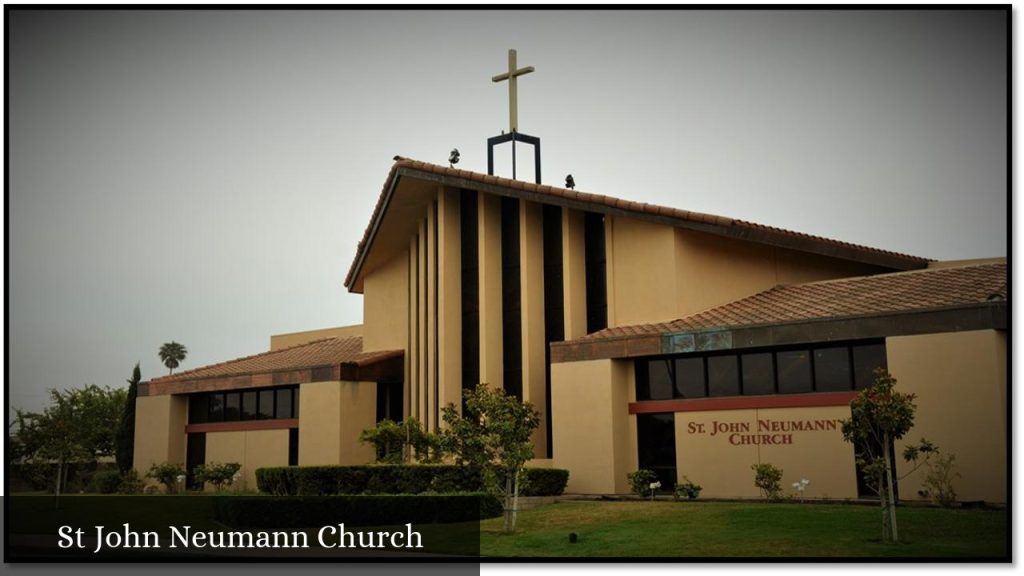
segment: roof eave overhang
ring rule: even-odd
[[[370,362],[347,362],[279,371],[257,372],[215,377],[162,381],[158,380],[140,383],[138,396],[175,395],[300,384],[319,382],[348,381],[401,381],[404,370],[404,355],[400,350]]]
[[[910,270],[927,268],[929,260],[892,253],[867,250],[854,246],[823,242],[818,239],[783,233],[772,229],[746,226],[725,226],[712,222],[689,221],[668,215],[654,214],[562,196],[540,193],[527,189],[527,183],[513,180],[509,186],[498,184],[498,177],[487,177],[484,182],[455,175],[436,173],[405,166],[397,165],[389,176],[390,183],[386,186],[380,209],[375,211],[364,246],[358,252],[345,285],[353,293],[362,293],[362,270],[401,178],[406,176],[450,187],[468,189],[491,194],[586,211],[599,212],[615,216],[623,216],[726,237],[866,264],[894,270]]]
[[[755,325],[716,327],[692,331],[670,332],[576,340],[551,343],[551,362],[557,363],[601,359],[621,359],[671,354],[708,352],[863,339],[989,329],[1006,330],[1008,321],[1008,306],[1006,301],[998,301],[945,307],[815,319],[802,321]]]

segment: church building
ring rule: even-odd
[[[849,400],[873,382],[872,370],[885,367],[898,381],[897,390],[916,394],[916,426],[895,448],[927,438],[956,459],[958,499],[1006,504],[1008,450],[1007,368],[1008,300],[1006,259],[940,262],[733,219],[540,184],[534,183],[396,157],[344,282],[348,290],[363,297],[363,324],[273,336],[268,352],[153,379],[139,387],[134,465],[143,475],[152,463],[240,462],[243,488],[254,488],[257,467],[289,465],[364,464],[374,460],[372,447],[358,443],[359,432],[384,419],[417,418],[429,430],[439,429],[444,405],[460,406],[463,390],[485,383],[531,403],[541,415],[531,465],[569,469],[569,494],[628,494],[627,474],[641,468],[653,469],[667,488],[684,477],[704,487],[701,497],[756,498],[751,464],[770,463],[784,470],[783,487],[807,478],[806,497],[842,500],[870,496],[857,470],[853,446],[842,439],[839,422],[850,415]],[[926,499],[920,469],[899,482],[901,499]],[[498,141],[534,143],[517,131],[513,112],[512,130]],[[523,72],[511,62],[506,81]],[[897,458],[900,477],[910,469]]]

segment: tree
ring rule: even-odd
[[[75,462],[95,462],[98,457],[112,455],[115,448],[115,436],[127,394],[125,390],[89,385],[83,388],[60,391],[49,390],[52,405],[39,414],[17,410],[15,420],[17,430],[12,439],[12,456],[24,462],[52,462],[56,464],[56,475],[54,485],[55,496],[59,498],[61,490],[67,479],[68,464]]]
[[[116,459],[120,472],[125,473],[133,467],[133,459],[135,424],[135,407],[137,396],[137,389],[141,379],[140,364],[136,363],[131,378],[127,380],[129,386],[120,423],[117,430]]]
[[[861,391],[850,403],[851,418],[842,422],[842,432],[844,440],[853,444],[858,449],[857,460],[869,482],[869,486],[879,494],[882,512],[882,532],[884,540],[898,541],[898,531],[896,519],[894,476],[891,453],[893,441],[900,439],[912,428],[916,409],[914,402],[915,395],[901,393],[893,390],[897,381],[885,369],[879,368],[875,370],[875,380],[872,386]],[[919,452],[929,452],[935,448],[922,439],[921,447],[915,448]]]
[[[185,346],[177,342],[171,341],[162,345],[159,351],[159,356],[164,365],[169,368],[169,374],[173,373],[173,369],[178,367],[181,361],[185,359],[187,354],[187,350]]]
[[[514,531],[520,486],[520,474],[526,462],[533,457],[532,434],[539,424],[539,415],[531,404],[505,394],[504,390],[494,390],[482,383],[474,390],[468,390],[463,393],[465,409],[462,415],[452,403],[443,409],[443,419],[447,426],[442,432],[442,446],[456,457],[457,462],[480,470],[488,487],[502,497],[504,512],[504,532],[509,533]]]
[[[436,434],[424,431],[419,421],[414,418],[409,418],[400,423],[387,419],[381,421],[373,428],[363,430],[359,437],[360,442],[374,445],[376,460],[382,463],[394,464],[411,462],[414,454],[417,462],[424,463],[435,463],[441,460],[440,440]]]

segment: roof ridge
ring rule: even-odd
[[[151,379],[149,382],[160,382],[171,381],[196,372],[238,362],[245,361],[293,350],[299,348],[320,344],[332,340],[360,340],[360,351],[362,336],[348,336],[346,337],[328,337],[293,345],[275,350],[271,350],[259,353],[211,364],[205,365],[178,373]]]

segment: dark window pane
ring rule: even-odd
[[[189,423],[204,423],[208,421],[209,411],[209,396],[206,394],[196,394],[189,397]]]
[[[224,420],[227,421],[236,421],[240,420],[241,410],[241,394],[237,392],[226,393],[225,399]]]
[[[778,392],[783,393],[805,393],[813,391],[813,384],[809,351],[805,350],[780,352],[776,354],[778,385]]]
[[[290,389],[278,389],[276,392],[276,402],[275,417],[280,419],[283,418],[292,418],[292,390]]]
[[[223,421],[224,417],[224,394],[218,393],[209,395],[209,422],[216,422]]]
[[[649,382],[650,400],[664,400],[672,398],[673,390],[673,364],[672,360],[660,359],[648,361],[648,374]]]
[[[814,350],[815,390],[820,391],[848,391],[852,389],[852,382],[848,351],[847,347],[839,347]]]
[[[774,379],[771,353],[757,353],[741,355],[742,367],[742,390],[745,395],[762,395],[774,393]]]
[[[704,372],[704,363],[703,358],[684,358],[675,360],[676,378],[676,393],[677,397],[686,398],[700,398],[706,396]]]
[[[869,387],[874,384],[874,370],[878,368],[887,368],[887,361],[885,345],[881,343],[853,347],[854,371],[856,389],[859,390]]]
[[[257,391],[246,391],[242,393],[242,401],[241,420],[251,420],[256,418]]]
[[[299,417],[299,409],[300,405],[299,400],[299,387],[295,387],[293,390],[293,406],[292,410],[294,419]],[[397,409],[393,413],[400,415],[395,421],[401,421],[401,416],[402,397],[401,392],[402,390],[401,383],[398,383],[397,390],[398,390],[397,405]]]
[[[715,356],[707,358],[707,373],[710,396],[731,396],[740,394],[739,368],[736,356]]]
[[[269,419],[274,417],[274,390],[259,390],[258,405],[258,419]]]

